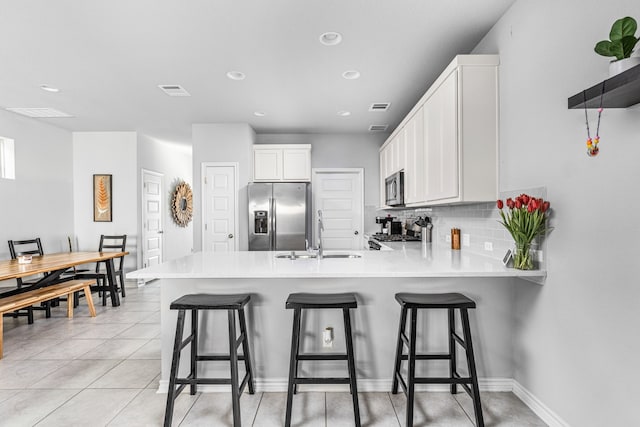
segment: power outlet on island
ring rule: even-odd
[[[327,327],[323,330],[322,337],[322,344],[323,348],[332,348],[333,346],[333,328],[331,327]]]
[[[467,247],[471,246],[470,245],[470,235],[468,234],[462,234],[462,240],[461,238],[462,246]]]
[[[487,251],[493,251],[493,246],[492,242],[484,242],[484,250]]]

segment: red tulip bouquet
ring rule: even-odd
[[[514,267],[523,270],[533,269],[533,262],[530,251],[531,243],[536,236],[543,234],[550,229],[546,227],[547,214],[551,203],[540,198],[534,198],[526,194],[522,194],[515,199],[509,198],[504,202],[501,200],[497,200],[497,206],[500,211],[500,215],[502,219],[501,224],[505,226],[514,239],[516,246],[516,250],[514,254]],[[502,210],[505,204],[509,210],[506,213]]]

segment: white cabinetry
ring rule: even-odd
[[[497,67],[499,63],[498,55],[459,55],[444,71],[381,147],[381,170],[386,176],[398,170],[405,170],[405,204],[410,207],[472,202],[491,201],[497,198],[498,112]],[[384,185],[381,189],[381,201],[384,206]],[[382,158],[385,157],[387,167],[383,167]],[[390,163],[393,170],[388,169]]]
[[[264,144],[262,145],[253,145],[253,181],[286,181],[305,182],[311,180],[311,144],[305,144],[273,145]]]
[[[410,117],[402,130],[406,148],[406,155],[404,169],[405,174],[404,187],[405,191],[404,196],[406,204],[418,203],[427,199],[425,193],[426,189],[425,184],[424,145],[424,119],[422,107]]]
[[[424,147],[426,178],[426,202],[459,197],[459,169],[457,132],[458,128],[457,101],[457,72],[453,71],[442,83],[424,105],[425,140]]]

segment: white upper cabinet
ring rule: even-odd
[[[404,195],[405,199],[405,204],[417,203],[426,200],[426,188],[424,158],[424,122],[423,109],[421,108],[412,116],[411,116],[401,131],[404,136],[406,155],[406,159],[404,167],[405,176],[404,187],[405,191]]]
[[[276,145],[264,144],[253,146],[253,181],[259,182],[264,181],[272,182],[277,181],[311,182],[311,144],[298,144]]]
[[[458,126],[457,103],[457,71],[453,71],[442,83],[434,93],[425,103],[423,108],[425,128],[424,138],[424,162],[426,174],[426,190],[425,197],[422,201],[432,201],[455,198],[459,197],[459,169],[457,132]]]
[[[388,175],[398,170],[405,170],[405,204],[410,207],[473,202],[492,201],[497,198],[498,156],[498,73],[499,57],[495,55],[460,55],[454,59],[381,147],[380,152],[387,151],[396,155],[391,163],[394,170],[379,168]],[[384,186],[381,186],[381,200],[383,200]],[[385,162],[389,165],[388,154]]]

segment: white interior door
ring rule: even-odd
[[[149,171],[142,169],[142,176],[142,263],[143,267],[150,267],[162,263],[163,259],[163,211],[162,207],[163,187],[163,174]]]
[[[203,183],[203,203],[203,222],[202,226],[203,234],[203,251],[212,251],[216,252],[233,251],[238,250],[237,235],[237,183],[238,179],[237,175],[238,167],[237,163],[203,163],[202,169]]]
[[[363,227],[363,169],[314,169],[312,181],[313,207],[313,222],[314,244],[317,248],[317,210],[322,210],[324,229],[322,233],[323,249],[352,250],[362,249],[363,245],[362,231]]]

